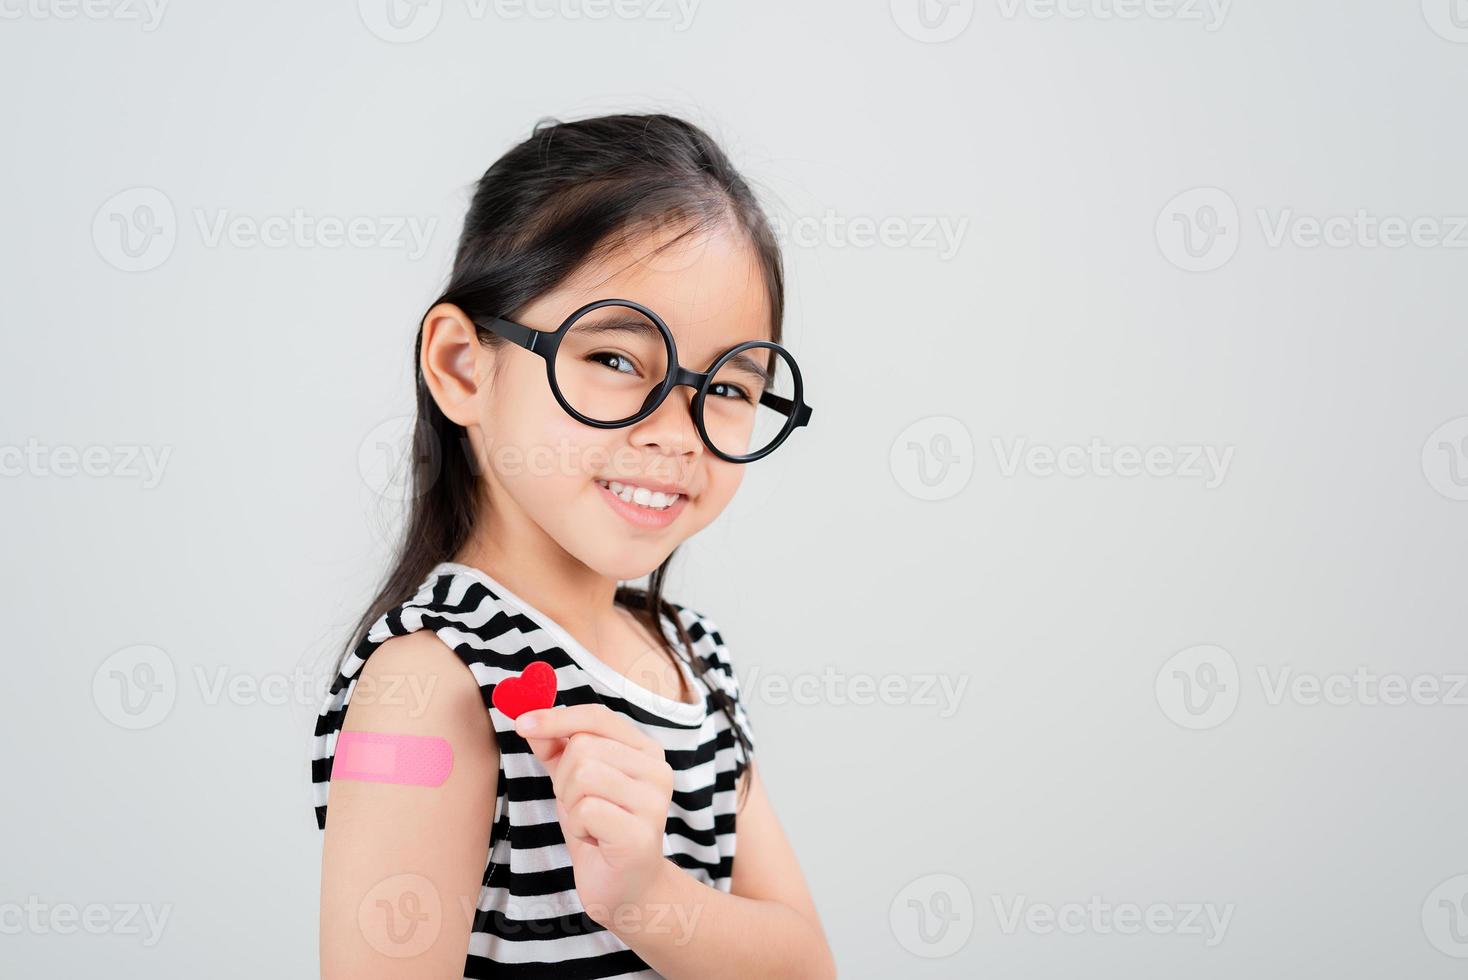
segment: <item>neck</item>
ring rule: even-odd
[[[616,618],[614,600],[618,582],[591,569],[567,552],[501,493],[495,506],[484,507],[486,518],[453,560],[485,571],[513,593],[548,616],[580,642],[592,650],[600,648],[600,641]]]

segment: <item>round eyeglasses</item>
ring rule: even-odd
[[[586,304],[570,314],[554,332],[539,331],[497,316],[484,326],[499,336],[544,358],[548,379],[554,396],[565,411],[584,424],[607,429],[629,426],[651,415],[675,387],[686,386],[696,390],[690,408],[700,438],[713,453],[728,462],[747,463],[770,454],[796,428],[808,424],[813,410],[804,403],[802,376],[792,356],[781,344],[765,341],[746,341],[720,354],[706,372],[691,371],[679,363],[672,332],[656,313],[639,303],[624,299],[603,299]]]

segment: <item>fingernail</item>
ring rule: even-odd
[[[516,721],[517,731],[524,733],[533,731],[537,729],[538,719],[532,714],[525,714],[518,717]]]

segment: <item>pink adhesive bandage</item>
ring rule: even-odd
[[[380,733],[351,730],[339,733],[330,778],[421,786],[440,786],[451,772],[453,755],[451,747],[445,739],[438,737]]]

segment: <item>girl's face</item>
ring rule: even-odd
[[[479,347],[474,413],[489,494],[490,526],[523,543],[523,533],[543,533],[565,552],[599,574],[621,581],[637,579],[660,565],[677,546],[709,524],[727,506],[742,478],[744,465],[726,462],[709,451],[700,438],[690,411],[695,392],[689,387],[676,387],[649,417],[624,428],[601,429],[580,423],[563,410],[550,390],[544,358],[506,343],[494,349]],[[722,352],[746,340],[772,339],[766,284],[754,250],[742,233],[721,225],[654,251],[677,235],[677,228],[631,241],[621,249],[583,267],[570,280],[517,312],[512,319],[538,330],[554,331],[571,312],[591,301],[607,298],[633,299],[657,313],[671,329],[682,365],[704,372]],[[667,509],[622,500],[609,486],[610,482],[650,491],[678,497]]]

